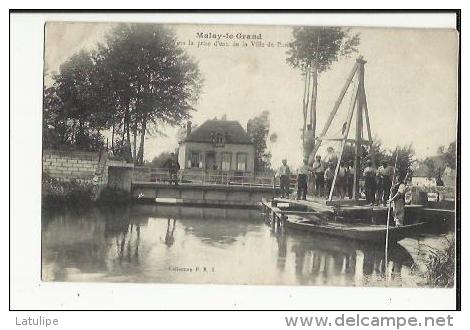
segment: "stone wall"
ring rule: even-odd
[[[96,174],[100,175],[101,182],[107,181],[107,169],[102,167],[106,162],[104,158],[100,160],[100,154],[97,152],[69,151],[48,150],[44,150],[43,155],[43,171],[52,177],[60,180],[69,181],[75,179],[87,181],[92,181]],[[102,157],[106,157],[104,153]]]

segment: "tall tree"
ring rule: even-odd
[[[414,149],[412,145],[408,145],[398,146],[393,150],[388,150],[382,147],[382,143],[379,139],[375,138],[372,147],[367,151],[364,150],[362,159],[365,161],[372,158],[372,152],[374,155],[377,168],[385,161],[391,166],[395,166],[395,159],[396,161],[396,175],[406,175],[406,173],[410,172],[415,162],[415,153]],[[398,158],[396,157],[398,151]],[[363,163],[362,166],[366,166]]]
[[[254,168],[256,172],[263,172],[268,171],[271,167],[271,153],[267,149],[267,140],[269,133],[270,128],[269,119],[269,111],[264,111],[260,115],[253,118],[248,121],[247,126],[247,132],[251,139],[255,147],[255,153]]]
[[[176,125],[189,118],[194,105],[198,98],[202,82],[197,63],[178,45],[174,31],[167,27],[161,25],[143,24],[120,24],[107,34],[105,43],[99,45],[96,55],[97,66],[105,73],[98,76],[104,77],[107,88],[103,91],[108,94],[105,98],[112,102],[116,110],[116,117],[112,125],[117,125],[122,135],[122,140],[127,147],[127,153],[131,155],[133,160],[138,163],[143,163],[144,150],[146,134],[153,134],[161,124]]]
[[[397,162],[396,168],[397,175],[405,175],[411,171],[414,163],[415,163],[415,153],[414,149],[411,144],[410,145],[398,146],[391,154],[390,158],[388,162],[393,166],[396,158]],[[398,151],[398,157],[396,156]]]
[[[59,67],[59,72],[53,75],[54,82],[52,86],[44,89],[44,122],[47,134],[56,141],[44,141],[46,145],[51,144],[72,145],[82,149],[96,149],[102,146],[103,138],[99,132],[107,127],[106,114],[103,110],[101,96],[96,87],[95,63],[89,53],[82,50],[71,57]]]
[[[342,56],[347,56],[356,51],[360,40],[358,34],[351,33],[350,29],[334,27],[313,27],[305,26],[293,28],[293,40],[290,44],[287,54],[287,61],[292,67],[300,69],[304,78],[304,87],[302,111],[303,117],[303,125],[302,132],[304,148],[304,155],[308,155],[313,148],[315,142],[316,126],[316,106],[318,91],[318,76],[325,71]],[[307,125],[309,127],[308,138],[306,134]],[[309,125],[307,123],[309,113],[310,117]]]
[[[443,170],[443,169],[438,163],[434,157],[427,157],[423,162],[423,163],[426,167],[426,175],[428,179],[436,179],[436,182],[441,177]]]

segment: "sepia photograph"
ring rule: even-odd
[[[458,68],[459,34],[453,29],[372,28],[324,26],[231,25],[48,21],[44,28],[44,76],[42,120],[41,256],[41,280],[47,282],[78,282],[319,286],[360,287],[454,288],[456,284],[456,216],[457,186]]]

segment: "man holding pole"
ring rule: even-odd
[[[393,187],[392,192],[392,196],[389,201],[393,203],[394,219],[396,228],[404,225],[405,205],[405,197],[406,185],[405,185],[407,177],[402,175],[398,180],[397,184]]]

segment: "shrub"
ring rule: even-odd
[[[42,182],[42,201],[44,205],[67,204],[83,205],[91,203],[94,199],[95,193],[94,186],[91,182],[77,180],[65,181],[58,180],[49,176],[47,173],[43,173]]]
[[[427,284],[432,287],[454,287],[455,259],[455,239],[452,235],[452,238],[446,238],[445,246],[443,250],[433,249],[430,250],[429,255],[425,263],[427,270],[426,274],[427,280]]]

